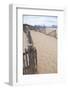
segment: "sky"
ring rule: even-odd
[[[44,16],[34,15],[36,16],[32,15],[25,15],[24,14],[23,19],[24,24],[35,25],[40,25],[44,26],[42,25],[49,26],[56,25],[57,27],[57,16]]]

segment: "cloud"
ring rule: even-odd
[[[24,17],[23,15],[24,23],[32,25],[47,25],[45,26],[57,25],[57,17],[55,16],[37,16],[25,15]]]

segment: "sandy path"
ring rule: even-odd
[[[56,73],[57,71],[57,39],[54,38],[43,34],[39,32],[33,31],[31,31],[31,35],[33,40],[34,46],[36,47],[37,51],[38,65],[37,64],[38,73],[42,74],[43,73]]]

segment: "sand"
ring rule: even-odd
[[[53,37],[48,36],[42,33],[34,31],[33,29],[31,32],[30,30],[32,38],[35,48],[36,46],[37,52],[37,61],[38,59],[37,63],[38,61],[37,68],[38,72],[36,73],[40,74],[51,73],[56,73],[57,71],[57,39]]]

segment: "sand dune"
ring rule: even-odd
[[[54,31],[53,31],[47,34],[50,36],[54,36],[53,37],[57,38],[57,33],[55,29]]]
[[[32,38],[34,45],[35,46],[37,50],[37,54],[38,62],[37,69],[39,74],[46,73],[56,73],[57,71],[57,39],[46,35],[42,33],[34,31],[33,29],[31,32],[30,30]]]

